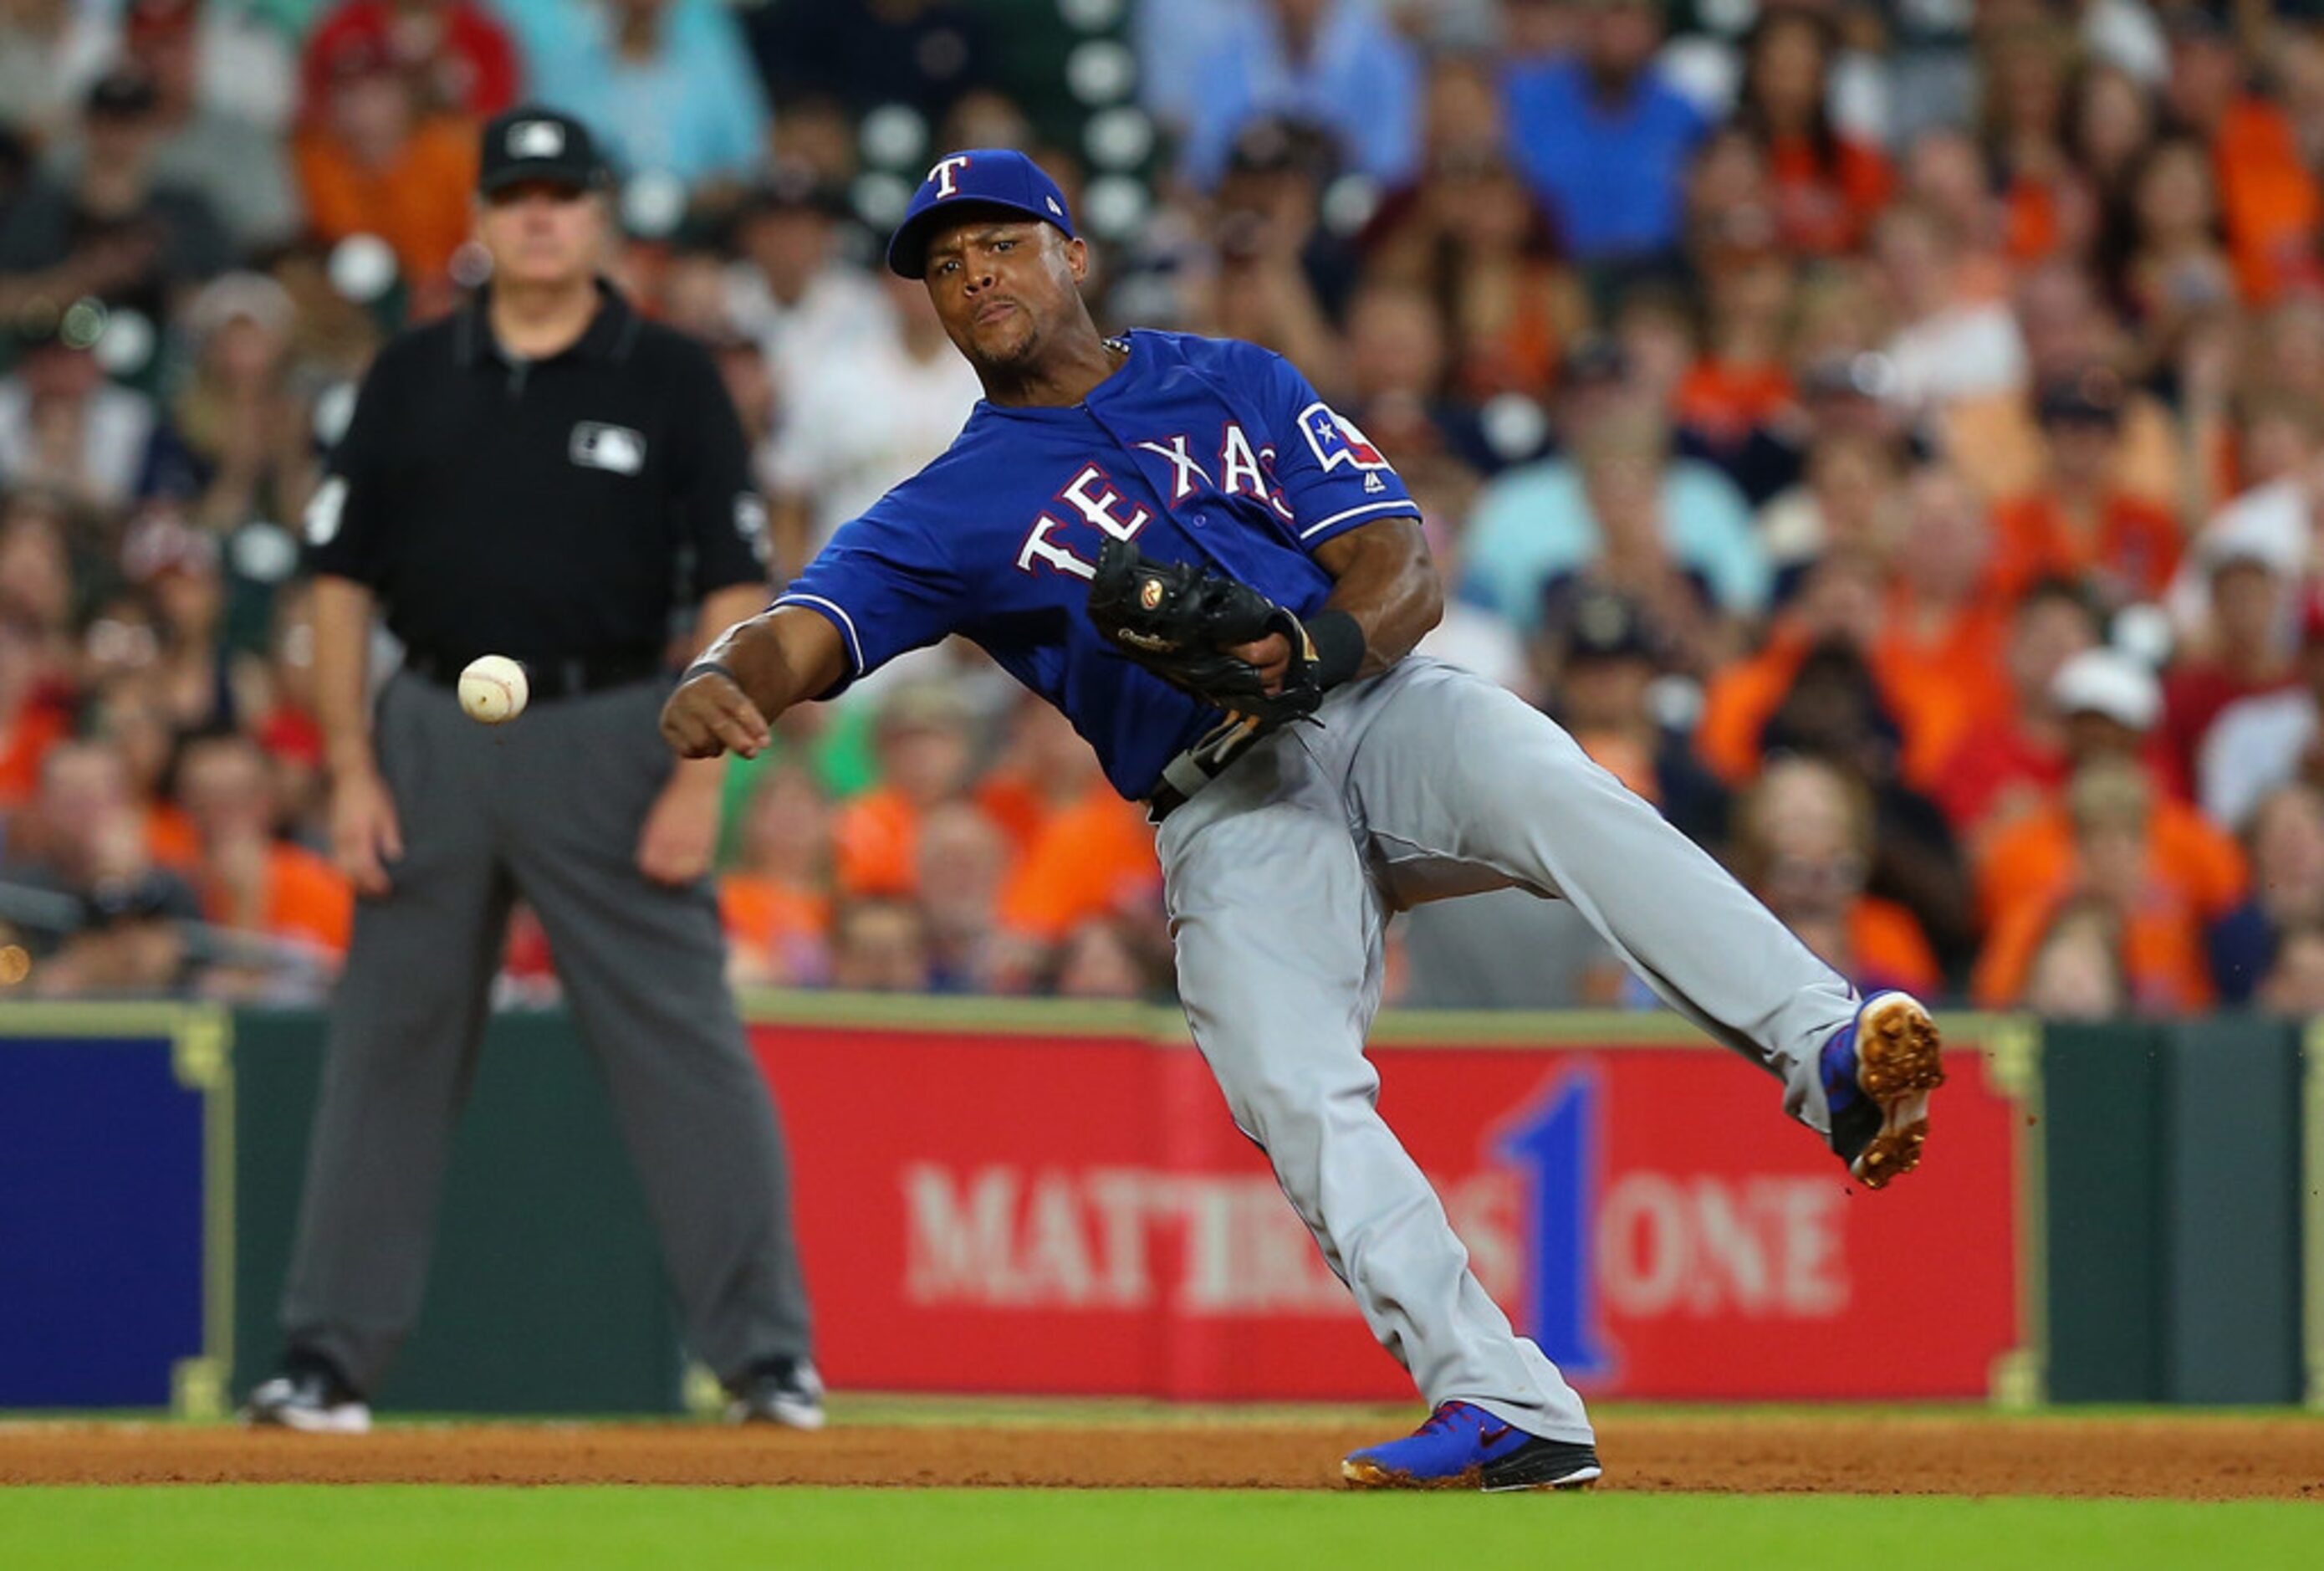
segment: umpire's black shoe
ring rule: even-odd
[[[372,1412],[363,1396],[347,1384],[330,1363],[317,1357],[294,1354],[286,1363],[283,1372],[260,1384],[252,1392],[239,1413],[244,1423],[249,1426],[283,1428],[308,1433],[358,1435],[370,1431]]]
[[[818,1430],[825,1424],[823,1382],[811,1362],[802,1357],[783,1357],[760,1361],[731,1386],[727,1417],[731,1422],[772,1424],[801,1430]]]

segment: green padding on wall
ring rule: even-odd
[[[676,1323],[646,1209],[601,1083],[567,1016],[500,1015],[491,1022],[471,1098],[456,1139],[431,1280],[420,1323],[378,1397],[383,1408],[410,1412],[591,1413],[678,1411],[682,1364]],[[235,1398],[271,1370],[280,1354],[277,1311],[305,1166],[311,1111],[320,1076],[323,1023],[317,1013],[240,1013],[234,1032],[237,1083]]]
[[[2163,1127],[2163,1037],[2161,1029],[2135,1023],[2047,1026],[2043,1038],[2043,1103],[2048,1204],[2049,1396],[2059,1402],[2147,1402],[2164,1398],[2165,1338],[2162,1317],[2167,1273],[2161,1168],[2155,1143]]]
[[[2297,1403],[2305,1385],[2301,1336],[2301,1065],[2297,1029],[2278,1021],[2227,1017],[2172,1027],[2165,1076],[2166,1245],[2172,1265],[2166,1302],[2165,1400],[2193,1403]]]

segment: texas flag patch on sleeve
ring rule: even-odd
[[[1300,424],[1306,440],[1321,468],[1327,473],[1345,464],[1359,471],[1389,470],[1388,461],[1354,423],[1320,401],[1308,406],[1300,415]]]

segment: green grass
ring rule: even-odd
[[[1987,1568],[2292,1567],[2316,1565],[2324,1539],[2324,1511],[2301,1504],[1712,1496],[1388,1496],[1231,1492],[228,1486],[0,1490],[0,1562],[17,1571],[68,1567],[402,1567],[489,1566],[500,1571],[612,1566],[1008,1567],[1326,1568],[1390,1566],[1418,1571],[1533,1566],[1801,1571],[1812,1566]]]

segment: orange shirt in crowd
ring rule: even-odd
[[[2021,390],[1946,402],[1936,413],[1941,448],[1958,465],[1964,478],[1988,500],[2033,493],[2043,485],[2046,448],[2029,399]],[[2134,394],[2125,404],[2116,455],[2109,478],[2115,491],[2169,508],[2181,494],[2181,436],[2170,411],[2150,394]]]
[[[2123,924],[2119,956],[2134,1006],[2147,1012],[2185,1012],[2209,1006],[2216,997],[2199,916],[2172,894],[2157,889]],[[2023,901],[1996,922],[1976,963],[1971,980],[1971,998],[1978,1009],[2005,1010],[2022,1006],[2033,967],[2059,908],[2070,897],[2071,890],[2063,888],[2048,897]]]
[[[294,163],[313,228],[326,242],[335,243],[356,233],[374,234],[392,246],[407,279],[432,284],[444,279],[451,254],[469,236],[477,155],[474,131],[458,121],[440,117],[420,124],[392,168],[373,171],[359,164],[333,139],[315,128],[300,131],[293,140]]]
[[[2146,862],[2153,881],[2179,897],[2200,921],[2216,920],[2241,902],[2248,892],[2248,874],[2242,851],[2233,838],[2181,799],[2157,795],[2148,818]],[[2062,802],[2056,801],[1997,832],[1976,861],[1974,871],[1980,919],[1990,929],[2021,907],[2050,901],[2076,882],[2080,862],[2070,815]]]
[[[1712,674],[1706,688],[1704,707],[1694,737],[1695,751],[1706,766],[1730,786],[1740,787],[1757,774],[1761,758],[1760,734],[1784,698],[1807,652],[1807,642],[1795,633],[1778,631],[1757,654],[1728,663]]]
[[[1808,137],[1788,135],[1774,138],[1766,152],[1775,189],[1778,234],[1785,251],[1825,257],[1852,251],[1858,245],[1872,218],[1886,205],[1895,184],[1887,160],[1878,151],[1852,141],[1840,140],[1832,168],[1822,167]]]
[[[1600,729],[1572,731],[1572,736],[1591,761],[1614,776],[1628,790],[1651,804],[1660,806],[1660,782],[1654,755],[1627,733]]]
[[[913,897],[918,890],[918,860],[921,812],[896,788],[874,787],[841,805],[833,825],[835,881],[840,892],[850,897]],[[1023,790],[1012,776],[980,783],[971,799],[1001,830],[1012,865],[1028,853],[1047,810],[1038,798]]]
[[[2212,146],[2221,209],[2239,291],[2246,305],[2263,306],[2274,302],[2287,284],[2314,279],[2313,237],[2324,210],[2314,177],[2309,172],[2290,120],[2278,106],[2256,97],[2245,97],[2227,108],[2214,134]]]
[[[1778,632],[1757,655],[1726,665],[1711,677],[1694,742],[1702,763],[1729,785],[1738,787],[1757,774],[1761,757],[1760,733],[1784,700],[1810,649],[1809,642],[1794,629]],[[1884,638],[1869,658],[1877,685],[1903,735],[1902,773],[1908,783],[1923,790],[1934,782],[1968,728],[1974,713],[1957,689],[1957,679],[1925,664],[1908,649]]]
[[[1714,446],[1738,446],[1752,430],[1766,426],[1795,401],[1795,391],[1790,374],[1779,365],[1749,365],[1707,358],[1696,363],[1682,379],[1674,393],[1675,414],[1680,422]]]
[[[44,703],[26,703],[0,738],[0,812],[14,810],[31,799],[38,787],[42,762],[51,747],[68,734],[70,721],[60,707]]]
[[[306,942],[338,954],[346,951],[351,937],[355,897],[350,883],[331,861],[301,846],[276,840],[268,846],[258,929],[272,937]],[[192,877],[207,921],[222,926],[233,922],[232,894],[218,880],[204,873],[189,826],[184,827],[187,849],[164,856],[164,848],[174,850],[180,832],[169,813],[158,812],[149,818],[148,836],[157,860],[167,862]]]
[[[355,896],[350,883],[331,861],[306,848],[277,841],[269,847],[263,920],[268,932],[275,937],[304,939],[341,954],[346,950],[351,936]]]
[[[148,854],[156,863],[189,873],[198,869],[201,859],[200,839],[191,819],[173,802],[165,799],[146,809],[145,834]]]
[[[1003,927],[1047,942],[1059,941],[1084,920],[1111,915],[1127,901],[1143,896],[1159,886],[1160,874],[1152,830],[1140,806],[1122,799],[1101,781],[1078,801],[1051,816],[1002,889],[999,910]]]
[[[1893,988],[1928,995],[1939,989],[1942,980],[1941,966],[1918,919],[1904,905],[1867,895],[1857,900],[1849,911],[1847,926],[1852,968],[1850,977],[1865,993]]]
[[[2182,544],[2181,534],[2170,510],[2153,502],[2125,492],[2109,491],[2100,503],[2095,532],[2087,535],[2076,530],[2055,495],[2036,492],[1998,503],[1992,513],[2000,544],[1994,577],[1995,592],[2012,601],[2034,581],[2048,575],[2075,578],[2095,574],[2129,599],[2153,599],[2163,595],[2176,570]]]
[[[1453,380],[1459,395],[1480,402],[1509,390],[1536,393],[1554,382],[1571,335],[1562,305],[1573,292],[1572,282],[1550,263],[1524,263],[1500,310],[1490,313],[1456,311],[1453,324],[1457,343]]]
[[[1925,626],[1913,605],[1908,587],[1900,584],[1890,593],[1889,610],[1869,656],[1873,670],[1907,731],[1904,770],[1916,785],[1933,786],[1970,732],[2009,713],[2014,699],[2003,660],[2009,613],[2006,601],[1987,589],[1969,605],[1957,607]]]
[[[2024,267],[2045,259],[2058,250],[2061,238],[2061,217],[2055,189],[2049,182],[2022,178],[2013,180],[2005,195],[2004,221],[2004,250],[2010,263]]]
[[[828,944],[833,915],[833,900],[824,892],[770,878],[738,873],[720,878],[717,894],[723,926],[733,948],[763,956],[780,957],[779,974],[798,981],[803,969],[802,956],[819,956]]]
[[[1001,830],[1009,843],[1012,858],[1022,858],[1029,850],[1052,810],[1041,781],[1012,764],[995,771],[977,784],[973,793],[977,803]]]
[[[910,896],[918,888],[917,855],[921,813],[903,794],[893,787],[876,787],[844,803],[835,813],[833,825],[833,846],[838,890],[851,898]]]

